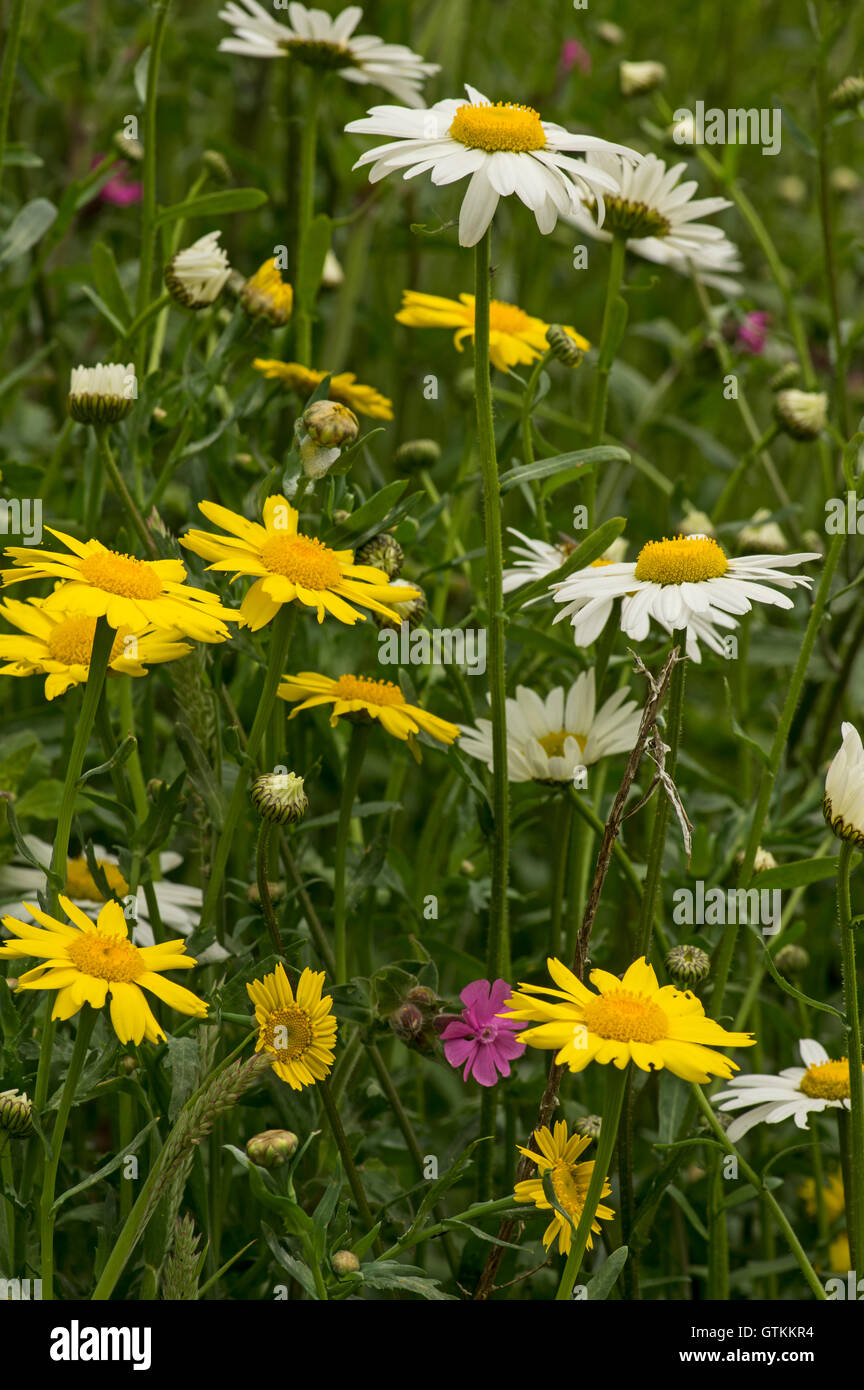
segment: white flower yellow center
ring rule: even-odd
[[[685,537],[680,535],[675,538],[649,542],[642,548],[636,561],[635,578],[662,585],[700,582],[723,576],[728,568],[728,561],[722,549],[714,538]]]
[[[584,1023],[589,1031],[600,1037],[625,1042],[633,1041],[650,1044],[668,1036],[669,1023],[666,1015],[660,1007],[642,995],[623,989],[613,993],[599,996],[584,1009]]]
[[[478,148],[490,153],[498,151],[525,152],[543,149],[547,141],[539,113],[530,107],[509,103],[499,103],[492,105],[480,105],[464,104],[458,108],[449,130],[450,137],[470,148]]]
[[[344,673],[336,682],[336,694],[338,698],[346,700],[360,700],[366,703],[381,706],[402,706],[405,702],[401,689],[391,682],[368,679]]]
[[[86,556],[79,562],[78,571],[85,582],[106,592],[125,597],[152,600],[163,594],[162,581],[151,563],[110,550],[100,550]]]
[[[271,1013],[262,1027],[261,1036],[265,1048],[275,1054],[282,1062],[290,1062],[303,1055],[313,1041],[313,1034],[309,1016],[306,1011],[298,1006],[289,1006]]]
[[[46,639],[49,654],[52,659],[65,666],[89,666],[91,657],[96,624],[96,618],[80,615],[71,615],[56,623]],[[111,661],[123,653],[123,640],[118,634],[112,645]]]
[[[809,1097],[837,1101],[850,1098],[849,1067],[848,1060],[844,1058],[837,1061],[810,1064],[800,1082],[800,1091]]]
[[[266,569],[272,573],[279,574],[309,590],[320,591],[337,587],[342,577],[341,567],[335,552],[316,538],[298,535],[292,536],[273,534],[261,545],[260,558]]]
[[[146,971],[146,966],[137,948],[128,940],[95,932],[83,933],[67,946],[68,954],[75,967],[83,974],[112,982],[131,982]]]
[[[584,753],[587,739],[588,738],[565,729],[542,736],[538,741],[548,757],[563,757],[565,753],[565,743],[568,738],[574,739],[578,746],[580,754]]]
[[[81,858],[67,860],[67,870],[65,894],[74,901],[81,900],[103,903],[105,900],[89,870],[86,859]],[[104,875],[108,885],[117,898],[123,898],[129,893],[129,885],[116,866],[101,860],[97,860],[97,865]]]

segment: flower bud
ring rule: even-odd
[[[274,259],[270,258],[261,265],[256,273],[245,282],[239,293],[244,308],[250,317],[265,317],[275,327],[286,325],[290,320],[293,308],[293,287],[284,281]]]
[[[702,949],[691,945],[678,945],[670,950],[665,959],[666,968],[675,985],[682,989],[689,989],[703,981],[708,976],[710,969],[710,958]]]
[[[841,726],[842,746],[830,764],[826,778],[823,811],[827,822],[835,835],[860,847],[864,847],[864,750],[860,736],[852,723],[844,722]]]
[[[308,407],[303,414],[300,422],[303,429],[314,443],[325,448],[342,448],[355,441],[359,433],[359,422],[355,414],[348,407],[337,402],[326,400],[318,400]]]
[[[116,423],[125,418],[131,411],[137,395],[137,386],[134,364],[99,364],[92,368],[78,366],[72,369],[67,405],[71,418],[77,422],[92,425]]]
[[[826,393],[806,392],[795,389],[785,389],[778,392],[775,398],[775,416],[781,427],[793,438],[800,441],[811,441],[817,439],[825,426],[827,415],[827,397]]]
[[[265,774],[255,779],[251,788],[252,801],[262,818],[274,824],[295,823],[303,817],[308,807],[303,778],[291,772]]]
[[[379,630],[400,630],[402,623],[407,622],[411,631],[422,625],[428,607],[425,595],[418,589],[415,598],[402,601],[390,601],[388,605],[397,615],[399,621],[395,621],[384,614],[373,613],[373,617]]]
[[[572,1128],[577,1133],[584,1137],[598,1139],[600,1135],[602,1122],[601,1117],[595,1114],[590,1114],[574,1120]]]
[[[709,515],[692,507],[692,505],[685,501],[685,514],[678,528],[679,533],[686,536],[714,537],[716,533]]]
[[[738,536],[739,549],[743,552],[754,554],[785,554],[788,550],[786,539],[778,523],[769,521],[770,513],[769,509],[761,508],[755,513],[749,525],[741,529]],[[766,853],[760,849],[759,853]]]
[[[190,246],[176,253],[166,267],[164,273],[164,281],[169,292],[176,301],[188,309],[198,310],[211,306],[220,295],[230,275],[227,253],[217,244],[221,233],[214,231],[200,238]]]
[[[800,378],[800,368],[797,362],[785,362],[770,379],[768,383],[769,388],[773,393],[793,385]]]
[[[556,359],[564,365],[574,368],[580,365],[586,345],[585,340],[578,341],[559,324],[551,324],[547,329],[545,337],[550,349]]]
[[[406,1002],[390,1016],[389,1022],[393,1031],[399,1039],[407,1044],[415,1043],[422,1034],[425,1024],[423,1012],[416,1004]]]
[[[625,36],[625,31],[618,25],[610,21],[601,21],[596,26],[596,32],[598,36],[602,41],[610,46],[617,46],[624,42]]]
[[[299,1143],[297,1135],[288,1130],[270,1129],[254,1136],[246,1142],[246,1152],[251,1161],[265,1168],[271,1169],[286,1163],[296,1151]]]
[[[391,581],[400,575],[404,557],[404,553],[400,544],[391,534],[384,532],[372,538],[356,551],[354,559],[355,565],[366,565],[383,571]]]
[[[432,467],[438,462],[441,456],[441,449],[435,440],[428,439],[418,439],[403,443],[396,451],[394,455],[394,463],[398,471],[404,474],[409,474],[417,469]]]
[[[360,1262],[358,1258],[351,1250],[338,1250],[333,1255],[331,1261],[335,1273],[341,1277],[356,1273],[360,1270]]]
[[[123,157],[135,163],[141,163],[144,158],[144,147],[138,140],[128,137],[122,129],[112,135],[112,144],[115,150]]]
[[[806,949],[794,943],[790,943],[780,948],[774,957],[774,962],[778,970],[785,975],[795,975],[803,973],[808,967],[810,963],[810,956]]]
[[[0,1129],[15,1137],[25,1137],[32,1132],[32,1103],[25,1093],[21,1093],[16,1090],[8,1090],[0,1093]]]
[[[223,155],[215,150],[210,149],[203,151],[202,162],[209,173],[219,182],[226,184],[230,183],[233,177],[229,166]]]
[[[864,77],[857,75],[849,75],[830,94],[828,98],[829,104],[836,109],[855,109],[864,99]]]
[[[342,266],[332,249],[328,249],[322,270],[321,283],[324,289],[332,289],[337,288],[343,284],[345,276]]]
[[[799,207],[805,203],[808,195],[807,185],[803,179],[796,175],[786,175],[777,181],[776,188],[779,197],[790,206]]]
[[[837,166],[831,172],[829,179],[830,187],[835,194],[841,197],[849,196],[858,192],[861,187],[861,178],[855,170],[847,166]]]
[[[622,61],[619,66],[619,81],[621,93],[626,97],[640,95],[654,90],[666,81],[667,71],[663,64],[653,61],[632,62]]]

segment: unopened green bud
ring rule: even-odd
[[[864,77],[857,75],[849,75],[829,94],[828,103],[836,109],[855,109],[864,99]]]
[[[810,956],[806,949],[794,943],[790,943],[780,948],[773,959],[778,970],[785,975],[795,975],[803,973],[808,967],[810,963]]]
[[[0,1129],[15,1137],[26,1137],[32,1130],[32,1103],[25,1093],[21,1093],[16,1090],[8,1090],[0,1093]]]
[[[246,1144],[246,1152],[251,1161],[268,1169],[277,1167],[287,1162],[296,1151],[299,1143],[297,1135],[287,1130],[271,1129],[253,1136]]]
[[[206,169],[216,180],[225,184],[230,183],[233,177],[229,166],[223,155],[217,151],[210,149],[203,152],[202,161]]]
[[[550,349],[557,360],[567,367],[574,368],[580,364],[587,344],[584,340],[576,340],[561,324],[551,324],[547,329],[545,337]]]
[[[394,462],[397,470],[405,474],[409,474],[420,468],[428,468],[434,466],[439,460],[441,456],[441,449],[437,442],[431,439],[417,439],[403,443],[396,451],[394,455]]]
[[[784,364],[771,378],[768,384],[771,391],[776,392],[793,385],[800,378],[800,368],[797,362],[790,362]]]
[[[598,1139],[600,1135],[602,1122],[601,1117],[595,1114],[590,1114],[585,1116],[577,1118],[573,1123],[572,1127],[574,1131],[584,1137]]]
[[[418,589],[416,597],[402,601],[391,601],[388,605],[397,616],[397,621],[384,614],[373,613],[373,617],[380,631],[387,629],[397,631],[401,628],[402,623],[407,622],[411,631],[422,625],[427,611],[427,600],[423,592]]]
[[[665,960],[666,968],[673,981],[679,988],[688,989],[706,979],[710,970],[710,958],[702,949],[691,945],[678,945],[669,951]]]
[[[297,822],[302,818],[308,807],[303,778],[291,772],[276,772],[260,776],[253,782],[250,793],[253,803],[263,819],[275,824],[285,824]]]
[[[400,544],[393,536],[385,532],[373,537],[357,550],[354,559],[355,565],[370,566],[384,572],[391,581],[400,575],[404,557],[404,553]]]
[[[775,398],[775,414],[778,422],[788,435],[799,441],[812,441],[818,438],[825,426],[827,415],[827,394],[819,392],[806,392],[795,389],[787,389],[779,391]]]
[[[320,400],[315,402],[306,409],[301,418],[301,426],[314,443],[325,448],[342,448],[356,440],[359,433],[359,422],[355,414],[348,407],[337,402],[326,400]]]
[[[360,1271],[360,1261],[354,1253],[348,1250],[340,1250],[333,1254],[331,1262],[336,1274],[343,1277]]]

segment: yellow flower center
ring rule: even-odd
[[[654,1043],[667,1036],[669,1025],[667,1016],[660,1007],[642,995],[623,989],[614,993],[600,996],[587,1005],[584,1012],[584,1022],[589,1031],[602,1038],[628,1042]]]
[[[79,573],[85,582],[104,591],[129,598],[152,600],[158,598],[163,592],[162,581],[151,563],[123,554],[108,550],[99,550],[83,558],[78,565]]]
[[[574,738],[578,746],[580,754],[584,752],[587,739],[580,735],[564,729],[560,731],[547,734],[538,740],[541,746],[549,757],[562,757],[565,753],[565,743],[568,738]]]
[[[527,331],[530,326],[529,316],[525,314],[523,310],[517,306],[506,302],[493,299],[490,304],[490,330],[517,336]]]
[[[550,1172],[552,1187],[559,1204],[577,1224],[582,1214],[588,1184],[593,1168],[593,1163],[575,1166],[559,1158],[554,1164]]]
[[[314,1039],[309,1017],[305,1010],[297,1006],[289,1006],[271,1013],[262,1028],[262,1036],[265,1047],[276,1054],[283,1061],[290,1061],[302,1056]]]
[[[724,575],[728,568],[728,562],[722,547],[712,538],[686,537],[680,535],[675,538],[649,542],[643,547],[638,556],[635,571],[635,578],[663,585],[701,582]]]
[[[128,939],[106,935],[95,931],[82,933],[68,945],[68,954],[76,968],[83,974],[112,982],[130,982],[146,971],[146,966],[137,948]]]
[[[370,704],[382,706],[402,706],[405,702],[401,689],[391,682],[359,677],[344,673],[336,682],[336,694],[338,698],[346,700],[360,700]]]
[[[634,201],[613,195],[603,198],[606,209],[604,227],[607,231],[618,232],[630,238],[662,237],[668,234],[671,228],[669,220],[657,209],[641,201]]]
[[[343,577],[337,554],[316,538],[294,535],[273,534],[262,544],[260,554],[262,563],[270,572],[282,575],[306,589],[320,591],[335,588]]]
[[[499,103],[492,105],[478,105],[464,104],[458,108],[449,130],[449,136],[470,148],[478,148],[488,152],[503,151],[526,152],[545,148],[547,141],[539,113],[530,107],[509,103]]]
[[[849,1064],[847,1058],[809,1065],[800,1083],[800,1090],[809,1097],[837,1101],[850,1098]]]
[[[88,666],[91,658],[96,622],[94,617],[71,615],[61,620],[53,627],[46,640],[49,654],[52,659],[66,666]],[[112,660],[123,653],[122,639],[118,633],[113,642],[110,659]]]
[[[66,896],[74,900],[82,900],[100,903],[105,901],[104,897],[91,874],[85,858],[67,859],[67,873],[65,891]],[[103,860],[97,860],[98,867],[104,875],[109,887],[118,899],[124,898],[129,892],[129,885],[116,866]]]

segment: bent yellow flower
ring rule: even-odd
[[[373,387],[357,382],[355,374],[348,372],[331,375],[328,395],[330,400],[342,403],[357,413],[379,419],[390,420],[394,419],[392,402]],[[298,363],[267,359],[255,359],[252,365],[268,379],[280,380],[304,400],[311,395],[329,373],[304,366]]]
[[[238,614],[222,607],[216,595],[187,585],[187,571],[180,560],[146,561],[108,549],[95,539],[82,542],[62,532],[46,528],[67,546],[71,554],[23,547],[7,547],[4,553],[12,559],[15,568],[1,572],[4,586],[30,579],[53,579],[61,581],[43,602],[44,611],[79,614],[94,618],[104,616],[114,629],[148,626],[171,631],[173,636],[187,636],[203,642],[223,642],[230,634],[225,622],[237,621]]]
[[[162,972],[194,967],[196,960],[185,954],[185,940],[177,939],[145,947],[136,947],[129,938],[128,925],[120,904],[111,900],[103,906],[95,923],[69,899],[61,894],[59,902],[71,925],[62,922],[29,903],[23,904],[34,921],[28,923],[6,915],[2,923],[14,937],[0,945],[0,959],[34,956],[43,961],[20,977],[16,990],[57,990],[51,1018],[66,1021],[87,1004],[101,1009],[110,993],[110,1017],[116,1035],[122,1043],[164,1040],[165,1034],[155,1018],[142,991],[147,990],[179,1013],[204,1018],[209,1006],[183,986],[162,978]]]
[[[17,600],[0,601],[0,613],[8,623],[20,631],[15,634],[0,634],[0,660],[11,663],[0,668],[0,673],[19,677],[45,673],[45,697],[49,702],[71,687],[87,681],[97,619],[81,613],[50,611],[41,598],[31,598],[24,602]],[[191,651],[190,645],[176,640],[173,632],[139,624],[132,626],[125,625],[116,632],[109,658],[108,671],[138,677],[147,676],[147,665],[178,659]]]
[[[721,1025],[706,1017],[701,1002],[692,994],[670,986],[659,987],[655,972],[642,956],[632,964],[621,979],[601,969],[594,969],[589,977],[597,992],[590,991],[560,960],[549,958],[546,966],[559,989],[523,984],[505,1003],[502,1017],[539,1022],[540,1026],[522,1031],[519,1038],[530,1046],[556,1050],[555,1061],[579,1073],[592,1061],[624,1068],[631,1060],[645,1072],[665,1068],[687,1081],[706,1083],[712,1074],[728,1078],[739,1068],[711,1045],[742,1047],[756,1043],[751,1034],[727,1032]],[[540,999],[535,995],[549,995],[562,1002]]]
[[[549,325],[540,319],[530,316],[517,306],[503,301],[492,300],[490,304],[490,357],[494,366],[503,372],[518,364],[528,365],[539,359],[549,349],[546,335]],[[457,300],[405,290],[402,307],[395,317],[397,321],[411,327],[428,328],[455,328],[454,345],[460,352],[465,338],[474,339],[475,297],[463,292]],[[573,328],[564,324],[564,329],[584,352],[591,344]]]
[[[295,995],[281,961],[273,972],[247,984],[246,988],[254,1007],[259,1030],[255,1052],[264,1050],[274,1057],[273,1070],[296,1091],[314,1084],[327,1076],[333,1064],[337,1025],[332,1013],[332,997],[322,995],[324,972],[314,972],[307,967],[301,974]]]
[[[282,495],[270,496],[264,504],[261,524],[250,521],[224,507],[208,501],[198,504],[206,518],[231,534],[222,537],[193,529],[180,541],[183,546],[209,561],[209,570],[233,572],[233,579],[248,575],[256,580],[241,602],[240,619],[255,631],[269,623],[283,604],[294,602],[316,609],[319,624],[328,613],[350,626],[366,617],[357,608],[367,608],[398,621],[398,617],[387,604],[415,598],[418,591],[412,586],[392,586],[384,572],[367,565],[355,565],[352,550],[333,550],[316,538],[298,532],[298,513]]]
[[[264,316],[275,326],[285,326],[290,320],[293,308],[293,286],[284,280],[274,258],[268,258],[244,284],[240,294],[241,301],[247,313],[252,317]]]
[[[303,710],[329,704],[333,706],[330,721],[334,726],[340,716],[355,719],[377,720],[390,735],[405,741],[422,729],[441,743],[452,744],[459,735],[459,727],[407,702],[400,688],[392,682],[346,674],[335,679],[313,672],[301,672],[294,676],[286,676],[278,688],[278,695],[288,702],[302,701],[289,715],[290,720]]]
[[[553,1210],[553,1217],[543,1236],[544,1247],[551,1247],[557,1236],[560,1253],[569,1254],[573,1228],[577,1227],[582,1214],[594,1166],[593,1160],[577,1164],[576,1160],[591,1142],[591,1138],[575,1134],[569,1138],[566,1121],[557,1121],[552,1132],[547,1126],[535,1131],[534,1138],[540,1153],[520,1146],[518,1151],[537,1165],[540,1176],[517,1183],[513,1192],[517,1202],[532,1202],[541,1210]],[[573,1226],[552,1206],[544,1191],[542,1175],[549,1171],[556,1200],[572,1220]],[[615,1212],[606,1205],[598,1204],[590,1232],[600,1234],[599,1219],[611,1220]],[[611,1194],[611,1186],[606,1179],[601,1192],[601,1199]],[[592,1236],[589,1232],[586,1248],[592,1249]]]

